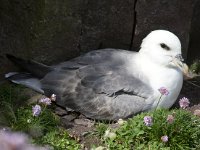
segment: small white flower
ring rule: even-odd
[[[98,147],[97,147],[93,149],[90,150],[105,150],[106,147],[100,146]]]
[[[56,95],[54,94],[52,94],[50,98],[52,101],[56,101]]]
[[[127,121],[122,120],[124,119],[119,119],[117,123],[120,125],[122,125]]]
[[[104,138],[109,138],[113,140],[115,139],[117,135],[115,134],[117,133],[112,132],[111,133],[109,129],[105,131]]]
[[[31,119],[27,119],[27,123],[31,123]]]
[[[107,138],[110,132],[111,131],[107,129],[105,132],[104,137],[106,137]]]

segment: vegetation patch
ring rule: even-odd
[[[37,103],[29,105],[25,103],[27,99],[26,97],[20,97],[19,93],[23,88],[20,86],[14,86],[6,85],[2,86],[0,90],[1,100],[0,106],[2,115],[0,117],[0,126],[4,127],[8,127],[12,131],[27,133],[31,138],[32,143],[38,145],[45,146],[47,145],[51,147],[55,150],[62,150],[71,149],[76,150],[81,149],[81,145],[74,139],[68,134],[67,130],[61,129],[59,117],[54,114],[52,108],[51,103],[47,103],[48,98],[41,101]],[[24,105],[16,105],[18,102],[18,100],[23,102]],[[19,143],[11,143],[16,145]],[[38,105],[40,107],[34,107]],[[21,135],[18,136],[21,138]]]
[[[108,129],[110,133],[114,133],[117,135],[113,138],[107,137],[106,138],[104,134],[104,141],[108,149],[128,149],[126,150],[133,149],[139,150],[160,149],[166,150],[173,149],[182,149],[189,150],[193,149],[195,150],[200,149],[200,119],[189,112],[183,109],[165,110],[167,109],[159,109],[154,111],[143,113],[125,121],[124,124],[117,129]],[[152,118],[147,120],[147,117]]]

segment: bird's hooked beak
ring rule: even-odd
[[[184,60],[181,54],[179,54],[174,57],[172,59],[171,63],[176,66],[182,71],[184,76],[188,76],[189,70],[189,69],[186,63],[183,62]]]

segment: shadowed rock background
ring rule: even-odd
[[[66,0],[62,1],[54,0],[0,0],[0,65],[1,75],[6,72],[13,70],[13,66],[5,57],[5,53],[10,53],[20,57],[23,57],[36,60],[47,64],[51,64],[70,59],[88,51],[101,48],[117,48],[133,50],[138,50],[142,39],[152,30],[159,29],[166,29],[171,31],[178,35],[181,40],[183,49],[184,57],[191,61],[199,56],[198,51],[200,47],[198,35],[200,34],[199,26],[200,25],[198,21],[200,17],[199,1],[192,0],[154,0],[150,1],[142,0],[95,0]]]
[[[139,47],[142,40],[151,30],[160,29],[166,29],[175,33],[180,39],[182,43],[183,53],[184,58],[190,63],[195,59],[199,57],[200,42],[199,38],[200,32],[200,25],[199,21],[200,17],[200,1],[196,0],[153,0],[149,1],[145,0],[95,0],[97,1],[89,0],[10,0],[0,0],[0,79],[2,79],[4,73],[16,69],[5,57],[5,53],[10,53],[16,56],[31,59],[42,62],[46,64],[53,64],[70,59],[88,51],[103,48],[116,48],[134,50],[139,50]]]

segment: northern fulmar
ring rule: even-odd
[[[165,30],[156,30],[149,33],[143,40],[141,46],[140,51],[136,52],[118,49],[113,49],[109,48],[91,51],[83,55],[57,65],[48,66],[34,61],[17,58],[11,55],[7,55],[8,58],[27,72],[12,72],[5,75],[5,77],[15,83],[20,84],[33,89],[49,97],[54,93],[56,96],[56,103],[68,110],[79,112],[89,118],[103,120],[116,120],[122,118],[127,118],[144,111],[147,111],[159,107],[170,108],[176,100],[182,87],[183,79],[183,75],[186,71],[186,65],[183,61],[181,54],[181,43],[177,36],[170,32]],[[164,95],[158,103],[161,94],[158,89],[164,86],[170,93],[166,96]]]

